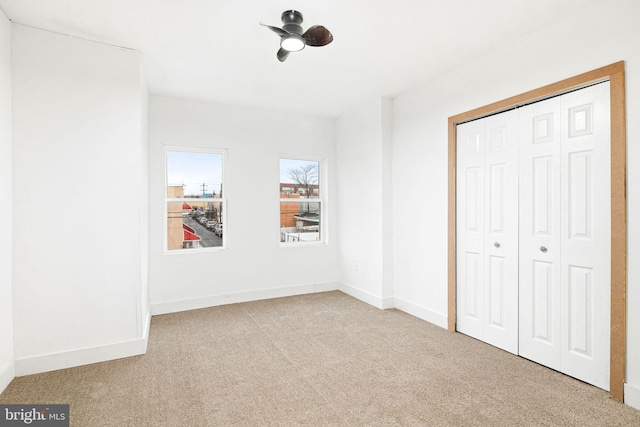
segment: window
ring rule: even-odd
[[[223,183],[224,171],[224,155],[223,151],[207,150],[191,150],[183,148],[166,148],[166,186],[165,190],[166,220],[166,250],[170,252],[188,250],[198,250],[225,247],[225,237],[223,231],[223,226],[225,215],[225,203]]]
[[[280,242],[285,245],[293,244],[316,243],[322,242],[323,220],[323,207],[322,192],[320,186],[320,161],[281,158],[280,166]]]

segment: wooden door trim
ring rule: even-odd
[[[610,383],[610,395],[618,400],[624,402],[624,386],[626,366],[626,333],[627,329],[626,300],[627,279],[626,275],[627,255],[626,176],[626,134],[625,83],[624,60],[616,63],[481,107],[448,118],[448,330],[456,331],[456,126],[461,123],[541,100],[602,81],[610,81],[611,121],[611,288]]]

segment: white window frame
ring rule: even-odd
[[[227,153],[225,149],[200,148],[194,147],[174,146],[164,145],[164,183],[163,230],[163,250],[166,255],[189,254],[197,253],[216,252],[228,249],[229,245],[228,227],[228,219],[229,215],[227,202],[228,196]],[[221,203],[222,208],[224,229],[222,237],[222,246],[208,247],[173,249],[168,249],[168,219],[167,214],[168,208],[168,203],[175,202],[200,203],[204,200],[214,203]],[[208,154],[216,154],[221,156],[223,193],[223,197],[209,198],[168,198],[168,191],[169,186],[168,177],[168,152],[182,152]]]
[[[279,197],[278,212],[281,213],[282,203],[320,203],[319,214],[319,240],[307,241],[281,242],[281,229],[282,224],[279,224],[279,233],[278,240],[281,248],[327,245],[328,228],[326,192],[327,186],[326,159],[309,156],[304,157],[293,155],[281,154],[278,158],[278,177],[280,177],[280,160],[298,160],[318,163],[318,192],[317,197],[300,199],[286,198]],[[291,194],[299,194],[292,190]],[[278,187],[280,190],[280,182],[278,182]],[[291,184],[292,188],[296,185]]]

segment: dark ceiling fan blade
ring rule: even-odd
[[[272,30],[272,31],[280,36],[286,35],[289,34],[287,31],[278,27],[272,26],[262,23],[259,24],[262,26],[264,26]]]
[[[308,29],[302,36],[308,46],[323,46],[328,44],[333,41],[333,36],[330,31],[321,25],[314,25]]]
[[[290,52],[282,48],[280,48],[277,53],[277,58],[280,62],[284,62],[287,58]]]

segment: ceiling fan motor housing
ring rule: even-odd
[[[284,24],[282,28],[287,32],[301,35],[304,32],[300,24],[303,22],[303,16],[300,12],[293,10],[282,12],[281,19]]]

